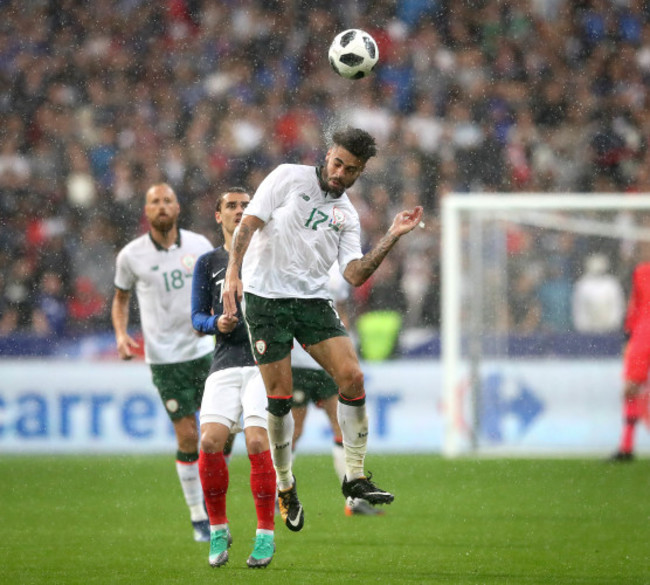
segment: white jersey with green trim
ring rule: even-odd
[[[115,287],[129,291],[135,287],[139,308],[145,347],[145,361],[151,364],[166,364],[184,362],[210,354],[215,346],[213,336],[198,337],[193,329],[191,319],[191,295],[194,266],[199,256],[212,250],[213,246],[205,236],[181,228],[177,243],[167,250],[155,243],[148,232],[130,242],[119,252],[116,262]]]
[[[350,260],[362,258],[359,216],[345,192],[337,198],[321,189],[316,167],[303,165],[284,164],[277,167],[262,182],[243,215],[254,215],[266,223],[254,233],[243,261],[242,278],[244,291],[267,298],[331,298],[328,291],[329,269],[337,260],[342,274]]]

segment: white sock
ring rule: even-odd
[[[198,468],[198,461],[192,463],[188,463],[176,461],[176,468],[184,496],[186,502],[190,511],[191,519],[194,522],[208,519],[203,503],[203,495]]]
[[[337,414],[338,420],[342,433],[343,443],[345,451],[345,475],[349,481],[364,476],[364,462],[367,449],[368,427],[368,421],[365,404],[360,406],[351,406],[338,401]]]
[[[276,471],[278,488],[281,490],[289,489],[293,484],[292,463],[292,440],[294,429],[294,420],[290,411],[289,413],[281,417],[268,413],[268,433],[271,445],[271,451],[273,463]]]
[[[345,458],[345,451],[343,445],[335,442],[332,447],[332,451],[333,461],[334,468],[339,480],[339,484],[342,484],[346,471]]]

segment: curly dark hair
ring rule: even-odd
[[[343,147],[356,157],[365,162],[372,157],[376,155],[377,151],[376,143],[374,137],[367,132],[358,128],[349,127],[336,131],[332,136],[332,144]]]

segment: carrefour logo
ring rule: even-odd
[[[76,442],[88,440],[96,441],[145,440],[156,438],[168,439],[175,435],[157,395],[135,390],[123,393],[72,392],[51,393],[47,392],[27,391],[9,395],[0,391],[0,445],[9,440],[31,440],[46,439],[50,441]]]

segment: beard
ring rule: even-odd
[[[159,216],[152,220],[151,224],[153,228],[160,232],[165,233],[169,232],[174,226],[175,222],[174,218],[167,216]]]
[[[333,184],[330,181],[329,175],[322,178],[327,193],[336,198],[340,197],[346,189],[348,187],[341,183]],[[323,174],[327,174],[327,171],[324,167]]]

